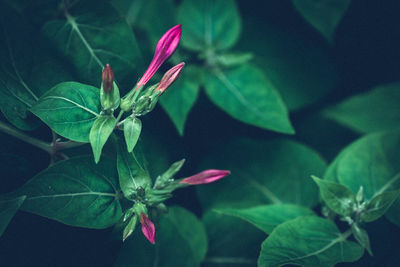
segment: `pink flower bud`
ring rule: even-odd
[[[150,243],[155,244],[155,227],[152,221],[147,217],[145,213],[142,212],[140,217],[141,229],[143,234]]]
[[[103,70],[102,77],[103,89],[106,94],[113,90],[113,88],[114,74],[112,69],[108,63]]]
[[[168,30],[161,38],[158,42],[156,47],[154,56],[150,64],[145,73],[139,81],[137,85],[137,88],[147,83],[159,68],[165,60],[171,56],[175,50],[180,40],[181,32],[181,25],[179,24]]]
[[[211,170],[206,170],[192,176],[186,178],[180,181],[180,183],[195,185],[211,183],[220,179],[230,174],[230,171],[226,170],[221,170],[209,169]]]
[[[161,81],[156,89],[156,91],[160,91],[162,93],[173,83],[174,83],[177,78],[179,77],[180,73],[183,68],[185,64],[184,62],[181,62],[167,71],[162,78]]]

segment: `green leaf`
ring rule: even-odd
[[[361,246],[366,249],[368,253],[372,256],[373,256],[373,254],[371,250],[369,238],[368,234],[365,230],[361,228],[356,224],[352,224],[352,225],[351,229],[354,237]]]
[[[140,56],[138,46],[132,31],[125,21],[111,5],[105,2],[96,2],[95,6],[87,2],[82,2],[72,6],[73,8],[67,11],[64,19],[49,21],[43,26],[42,31],[46,37],[52,41],[58,50],[62,53],[72,62],[78,73],[85,81],[95,85],[101,84],[101,73],[104,66],[109,63],[116,74],[117,79],[123,79],[131,74]]]
[[[263,1],[263,8],[255,9],[251,9],[246,12],[242,12],[243,16],[244,28],[243,33],[238,44],[240,50],[252,52],[255,56],[252,62],[262,69],[270,84],[278,90],[285,104],[289,110],[294,110],[299,109],[316,102],[322,98],[328,93],[337,87],[338,79],[338,74],[331,56],[331,52],[323,42],[317,42],[308,34],[303,30],[289,22],[293,20],[292,15],[279,14],[287,11],[285,6],[283,10],[276,10],[277,3],[283,3],[287,1]],[[276,20],[279,16],[280,20]]]
[[[265,205],[253,207],[245,209],[218,209],[214,211],[222,214],[234,216],[242,219],[247,221],[266,233],[270,234],[276,226],[286,221],[294,219],[301,216],[314,215],[314,213],[309,209],[301,206],[290,204],[274,204],[270,205]]]
[[[94,122],[99,115],[100,109],[99,89],[91,86],[75,82],[65,82],[57,85],[40,98],[36,104],[30,110],[49,126],[49,127],[60,135],[71,140],[81,142],[89,142],[89,136],[90,130]]]
[[[203,224],[197,219],[195,215],[184,209],[179,207],[171,207],[167,215],[161,216],[159,225],[156,229],[156,233],[157,237],[155,245],[151,245],[143,236],[142,231],[135,231],[132,238],[128,239],[124,244],[119,255],[115,266],[119,267],[126,266],[161,266],[165,267],[188,266],[199,266],[205,255],[207,250],[207,236]]]
[[[125,141],[127,148],[128,152],[132,152],[140,136],[141,131],[142,127],[142,123],[141,120],[136,117],[131,116],[127,118],[126,118],[123,125]]]
[[[315,28],[331,43],[333,42],[334,33],[337,26],[341,20],[348,8],[352,0],[325,0],[321,1],[317,0],[293,0],[293,3],[298,12]]]
[[[205,88],[208,95],[215,104],[234,118],[246,123],[266,129],[289,134],[293,134],[294,130],[289,119],[287,110],[284,104],[274,86],[269,82],[258,68],[245,64],[240,67],[223,71],[218,69],[212,73],[207,73],[205,83]]]
[[[121,206],[119,202],[120,197],[116,171],[112,160],[105,158],[97,165],[93,162],[92,157],[86,156],[82,156],[59,162],[46,169],[34,177],[13,194],[18,195],[25,195],[27,196],[21,208],[22,210],[55,220],[68,225],[82,227],[99,229],[108,227],[116,223],[122,215]]]
[[[367,133],[379,131],[393,130],[400,127],[400,119],[398,115],[400,112],[400,82],[378,86],[370,91],[351,97],[340,103],[324,111],[324,114],[328,117],[351,129],[361,133]]]
[[[139,158],[137,154],[139,153],[137,149],[129,153],[121,140],[119,140],[118,148],[117,161],[117,166],[120,186],[125,197],[129,198],[134,194],[135,194],[138,187],[141,187],[145,189],[149,188],[151,184],[151,180],[149,175],[143,163]]]
[[[269,237],[263,242],[259,259],[258,260],[258,266],[262,267],[269,266],[281,266],[287,264],[292,264],[304,266],[333,266],[340,262],[352,262],[358,260],[363,254],[364,249],[357,244],[346,240],[350,232],[342,234],[332,221],[312,216],[304,216],[284,223],[276,227]]]
[[[387,191],[389,192],[384,192],[376,196],[370,200],[365,208],[365,210],[361,215],[361,219],[366,222],[371,222],[378,219],[379,218],[386,213],[386,212],[398,197],[400,193],[400,191]]]
[[[189,49],[197,51],[202,51],[205,49],[211,49],[220,50],[227,49],[233,46],[237,41],[241,31],[241,21],[239,13],[234,0],[214,0],[200,1],[184,0],[182,4],[179,6],[177,20],[184,25],[184,33],[182,36],[182,45]]]
[[[27,196],[16,197],[18,198],[8,199],[1,199],[0,202],[0,237],[1,237],[13,217],[24,201],[26,197]]]
[[[345,186],[340,184],[320,179],[312,175],[314,182],[319,186],[320,192],[322,198],[329,208],[338,214],[346,216],[350,215],[353,211],[353,209],[356,204],[356,200],[355,196],[352,191]]]
[[[217,208],[247,208],[259,205],[290,203],[310,207],[318,204],[318,188],[309,177],[313,174],[321,175],[326,167],[326,163],[316,152],[305,146],[295,142],[283,139],[270,141],[265,141],[246,139],[234,139],[225,141],[221,147],[214,150],[201,165],[201,169],[213,168],[231,170],[230,176],[215,183],[197,188],[199,199],[204,208],[212,207]]]
[[[253,58],[254,55],[251,53],[221,53],[223,54],[218,54],[215,59],[217,63],[218,64],[225,67],[232,67],[240,65],[246,63]]]
[[[138,218],[138,216],[137,215],[133,215],[130,219],[127,225],[126,226],[123,231],[123,241],[125,241],[133,232],[135,230]]]
[[[200,86],[202,82],[202,70],[194,66],[189,66],[184,68],[182,73],[177,81],[164,93],[160,99],[161,106],[162,106],[172,120],[180,135],[183,135],[185,123],[188,115],[196,100],[198,96]]]
[[[89,134],[89,138],[91,146],[93,151],[94,157],[95,162],[98,163],[100,159],[102,149],[109,137],[112,133],[116,125],[117,121],[115,117],[111,115],[100,115],[94,122]]]

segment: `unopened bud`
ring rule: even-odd
[[[112,69],[108,63],[103,70],[102,77],[103,89],[106,94],[113,90],[114,74]]]
[[[164,74],[161,81],[156,89],[156,91],[160,91],[162,93],[173,83],[175,82],[183,68],[185,64],[186,63],[182,62],[173,67]]]

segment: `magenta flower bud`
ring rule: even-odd
[[[160,91],[162,94],[172,83],[176,82],[175,81],[179,76],[185,64],[186,63],[182,62],[173,67],[165,73],[156,89],[156,91]]]
[[[155,227],[153,222],[147,217],[145,213],[142,212],[141,215],[140,220],[141,226],[142,224],[141,229],[143,234],[150,243],[155,244]]]
[[[112,69],[108,63],[103,70],[102,77],[103,88],[106,94],[113,90],[114,74]]]
[[[137,88],[147,83],[159,68],[165,60],[171,56],[175,50],[180,40],[181,32],[181,25],[179,24],[170,29],[162,36],[158,42],[156,47],[154,56],[149,66],[144,74],[137,84]]]
[[[211,183],[220,179],[230,174],[230,170],[221,170],[209,169],[211,170],[206,170],[192,176],[185,178],[178,183],[181,183],[195,185]]]

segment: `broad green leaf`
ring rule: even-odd
[[[356,243],[346,240],[351,233],[341,233],[332,221],[312,216],[304,216],[284,223],[276,227],[269,237],[263,242],[259,259],[258,260],[258,266],[262,267],[271,266],[282,266],[286,264],[293,264],[303,266],[319,266],[324,267],[333,266],[340,262],[352,262],[357,260],[363,255],[364,249]]]
[[[340,184],[320,179],[314,176],[312,176],[313,179],[318,186],[320,191],[321,196],[324,201],[328,207],[338,214],[346,216],[350,215],[353,211],[353,209],[356,204],[356,200],[355,196],[352,191],[345,186]]]
[[[367,92],[352,97],[332,107],[325,110],[324,114],[328,117],[360,133],[367,133],[379,131],[392,130],[396,129],[400,127],[400,118],[398,114],[400,114],[400,82],[379,86]]]
[[[89,138],[91,146],[93,151],[94,157],[95,162],[98,163],[100,159],[102,149],[109,137],[112,133],[115,127],[117,122],[116,118],[112,115],[100,115],[94,122],[89,134]]]
[[[234,266],[241,267],[255,266],[256,264],[261,242],[265,239],[266,234],[245,221],[231,216],[227,216],[210,210],[205,212],[202,220],[206,228],[209,244],[207,255],[202,266],[209,267],[230,267]]]
[[[49,127],[60,135],[71,140],[81,142],[89,142],[89,136],[90,130],[94,122],[99,115],[100,109],[99,89],[91,86],[75,82],[65,82],[55,86],[38,100],[38,101],[30,110],[49,126]]]
[[[182,45],[189,49],[197,51],[202,51],[205,49],[211,49],[220,50],[227,49],[233,46],[238,39],[241,29],[241,19],[234,0],[214,0],[200,1],[184,0],[178,10],[177,21],[183,25],[184,34],[182,36]]]
[[[139,152],[137,148],[132,152],[128,152],[125,146],[121,140],[119,140],[118,149],[117,160],[117,164],[119,179],[120,186],[126,198],[130,198],[136,191],[139,186],[145,189],[149,188],[151,184],[151,180],[149,175],[143,163],[139,158]]]
[[[11,220],[24,201],[26,197],[27,196],[22,196],[12,199],[0,199],[0,238],[2,234],[3,234]]]
[[[365,208],[365,210],[361,215],[361,219],[366,222],[370,222],[376,220],[386,213],[386,212],[398,197],[400,193],[400,191],[388,191],[380,194],[371,199],[368,204]]]
[[[247,6],[248,10],[243,11],[244,30],[238,44],[240,50],[252,52],[255,56],[252,62],[261,68],[269,82],[280,94],[285,104],[289,110],[294,110],[299,109],[316,102],[337,87],[338,75],[333,61],[329,53],[331,53],[323,42],[317,42],[296,25],[291,24],[292,18],[290,15],[278,14],[282,10],[276,11],[276,5],[286,1],[263,1],[263,8],[254,9],[252,4]],[[281,20],[277,20],[278,16]]]
[[[354,237],[361,246],[366,249],[368,253],[372,256],[373,256],[373,254],[371,250],[369,237],[367,232],[356,224],[352,224],[352,225],[351,229]]]
[[[207,250],[207,236],[203,224],[197,219],[195,215],[184,209],[179,207],[171,207],[167,215],[161,215],[159,225],[156,226],[156,241],[155,245],[150,244],[143,236],[140,230],[136,230],[132,237],[125,241],[117,260],[115,266],[119,267],[126,266],[141,266],[145,267],[150,266],[177,267],[175,266],[199,266],[205,255]]]
[[[272,230],[278,225],[286,221],[294,219],[301,216],[314,215],[314,213],[309,209],[301,206],[290,204],[274,204],[268,205],[257,206],[245,209],[218,209],[214,211],[222,214],[234,216],[242,219],[247,221],[266,233],[271,234]]]
[[[313,174],[318,175],[323,173],[326,167],[324,160],[314,151],[307,147],[298,143],[284,139],[268,141],[245,139],[234,139],[226,142],[221,147],[208,156],[201,165],[201,169],[213,168],[231,170],[230,176],[212,184],[197,187],[198,196],[203,207],[226,208],[247,208],[259,205],[288,203],[311,207],[318,203],[318,189],[309,176]]]
[[[180,135],[183,135],[185,123],[188,115],[196,100],[198,96],[200,86],[202,82],[202,72],[200,68],[188,66],[190,67],[184,68],[178,80],[161,96],[160,101],[161,105],[167,113],[173,122],[177,129]]]
[[[352,0],[293,0],[293,3],[298,12],[331,43],[333,42],[334,33],[337,26],[341,20],[348,8]]]
[[[111,159],[104,158],[100,163],[96,165],[91,156],[82,156],[59,162],[46,169],[34,177],[13,194],[18,195],[27,195],[25,201],[21,207],[22,210],[55,220],[65,224],[73,226],[99,229],[108,227],[116,223],[122,215],[121,207],[119,200],[121,197],[119,190],[115,165]]]
[[[206,92],[212,101],[219,107],[236,119],[246,123],[266,129],[289,134],[293,134],[294,130],[289,119],[287,110],[281,98],[273,85],[267,80],[262,72],[258,68],[245,64],[237,68],[226,70],[216,70],[212,73],[207,73],[205,81],[205,86]]]
[[[65,19],[54,20],[48,22],[43,26],[42,31],[46,37],[52,41],[58,50],[62,53],[72,62],[78,73],[86,82],[90,82],[93,85],[100,85],[101,79],[101,73],[105,64],[109,63],[113,69],[117,79],[123,79],[132,74],[136,63],[140,57],[139,50],[134,36],[132,31],[126,22],[110,4],[102,1],[93,5],[89,2],[81,2],[73,6],[72,9],[65,12]]]
[[[128,152],[132,152],[139,138],[141,131],[142,127],[142,123],[140,119],[136,117],[131,116],[127,118],[126,118],[123,125],[124,135],[125,141],[127,148]]]

